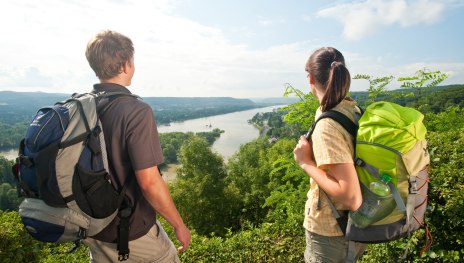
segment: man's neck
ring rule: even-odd
[[[114,77],[106,80],[100,80],[100,83],[112,83],[120,85],[125,87],[129,86],[131,82],[127,80],[123,77],[119,75],[118,75]]]

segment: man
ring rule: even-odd
[[[177,249],[180,253],[188,248],[190,241],[190,233],[179,214],[174,204],[167,187],[159,172],[157,166],[164,162],[155,121],[152,110],[148,104],[129,96],[123,96],[115,100],[100,117],[102,122],[108,154],[110,171],[120,188],[127,183],[126,196],[133,207],[129,222],[129,241],[130,256],[126,262],[180,262],[176,249],[157,220],[155,210],[173,227],[177,238],[183,245]],[[116,32],[107,30],[98,34],[87,44],[86,54],[87,60],[101,82],[94,85],[94,92],[113,92],[132,93],[125,87],[130,85],[135,70],[134,59],[134,48],[131,40],[125,36]],[[117,243],[119,216],[110,225],[94,237],[84,240],[90,250],[91,262],[117,262],[118,258]]]

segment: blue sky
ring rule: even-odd
[[[440,70],[451,76],[442,84],[464,84],[464,53],[461,47],[464,39],[464,0],[362,0],[352,1],[300,0],[288,1],[266,0],[159,0],[64,0],[7,0],[2,2],[0,54],[0,90],[57,92],[68,93],[89,91],[97,81],[84,56],[86,42],[99,30],[112,29],[129,36],[134,41],[136,70],[131,90],[142,96],[228,96],[241,98],[264,97],[282,97],[285,82],[308,92],[304,65],[310,53],[321,46],[332,46],[343,52],[351,74],[368,74],[374,76],[408,76],[425,67],[431,70]],[[353,81],[352,90],[366,90],[367,82]],[[389,89],[397,88],[397,83],[392,82]]]

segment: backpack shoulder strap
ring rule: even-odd
[[[323,119],[328,118],[332,119],[338,123],[356,139],[358,127],[358,125],[356,124],[349,118],[345,115],[337,111],[333,110],[328,110],[330,111],[323,112],[314,123],[311,127],[307,134],[304,136],[308,139],[310,138],[314,130],[316,125],[319,121]]]
[[[337,122],[347,131],[355,138],[356,138],[358,127],[352,120],[345,115],[337,111],[331,110],[329,110],[319,117],[319,119],[326,118],[330,118],[336,121]]]
[[[318,122],[323,119],[328,118],[332,119],[338,123],[347,131],[353,136],[353,142],[355,144],[357,135],[358,125],[356,124],[350,119],[345,115],[337,111],[333,110],[328,111],[324,112],[318,117],[309,130],[305,137],[309,140]],[[328,202],[332,211],[333,215],[340,227],[340,228],[344,235],[346,232],[346,228],[348,219],[346,215],[340,214],[331,201],[330,198],[327,197]],[[320,208],[320,196],[319,194],[317,207]],[[359,108],[362,115],[363,110]],[[319,188],[320,191],[324,191],[323,190]]]
[[[103,93],[99,93],[96,95],[100,98],[98,98],[97,109],[98,116],[103,116],[107,110],[118,98],[125,97],[132,97],[136,99],[140,99],[142,98],[134,94],[122,92],[105,92]]]

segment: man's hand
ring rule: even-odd
[[[188,229],[184,224],[183,226],[179,228],[175,228],[174,231],[176,235],[176,238],[181,242],[182,246],[178,247],[178,252],[183,252],[188,249],[191,239],[191,235],[189,230]]]

